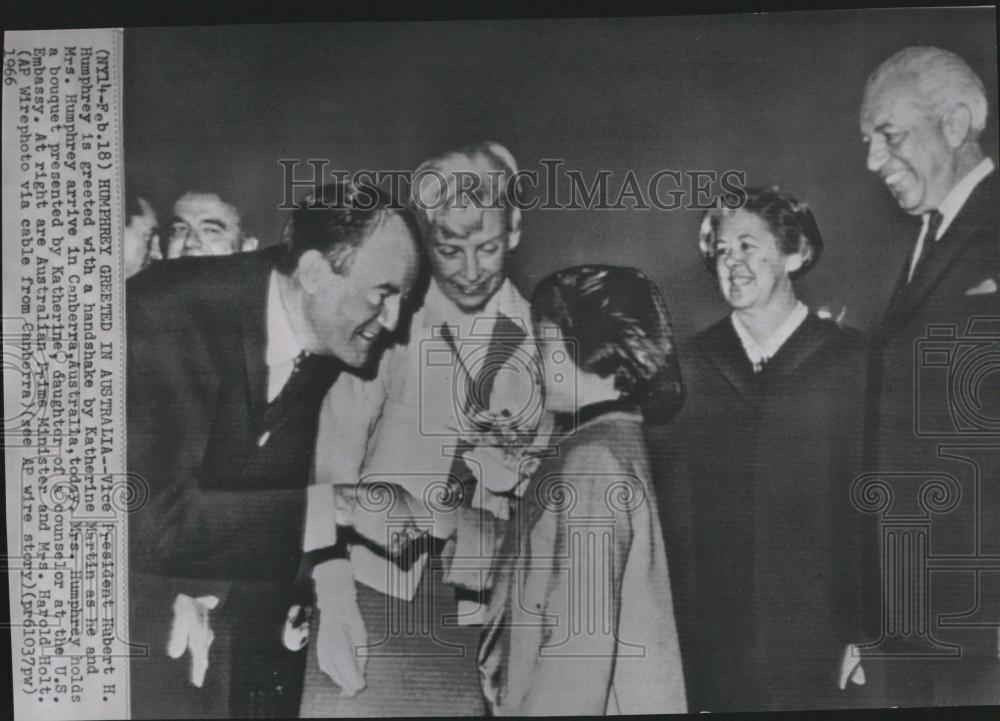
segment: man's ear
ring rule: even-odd
[[[296,270],[296,274],[300,285],[307,294],[314,294],[330,274],[335,274],[328,261],[318,250],[311,249],[306,251],[300,256]]]
[[[254,251],[258,248],[259,242],[257,238],[252,236],[243,236],[241,240],[241,252],[250,252]]]
[[[959,148],[964,144],[969,135],[971,127],[971,109],[963,103],[957,103],[946,112],[942,118],[941,123],[944,136],[950,147]]]

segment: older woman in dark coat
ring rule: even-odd
[[[750,190],[743,208],[708,211],[703,220],[700,241],[702,257],[733,311],[680,349],[688,401],[669,432],[669,466],[660,485],[664,523],[678,599],[678,619],[692,711],[831,708],[854,703],[852,682],[841,691],[841,669],[848,645],[863,639],[863,587],[871,588],[860,576],[865,553],[864,517],[851,506],[850,489],[859,467],[864,418],[864,356],[860,334],[814,315],[797,299],[792,281],[816,265],[823,243],[810,209],[777,190]]]

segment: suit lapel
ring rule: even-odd
[[[311,355],[302,361],[300,370],[290,378],[275,400],[266,404],[262,416],[261,428],[274,435],[292,420],[301,411],[313,405],[317,407],[324,397],[340,369],[339,361],[332,357]]]
[[[267,305],[270,274],[277,252],[273,247],[264,251],[247,256],[247,260],[242,270],[242,295],[236,302],[244,302],[246,306],[241,314],[243,349],[249,392],[249,402],[253,419],[260,419],[266,406],[267,396],[267,372],[266,359],[267,337]]]
[[[902,267],[901,267],[892,293],[887,308],[886,317],[893,312],[908,284],[909,280],[909,268],[912,262],[913,256],[916,247],[915,244],[911,248]]]
[[[899,325],[906,321],[940,282],[963,252],[975,233],[989,215],[997,213],[997,174],[995,170],[978,184],[935,247],[932,253],[917,269],[912,281],[904,285],[894,297],[886,316],[884,326]]]

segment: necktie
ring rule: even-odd
[[[943,216],[937,209],[929,212],[926,232],[922,236],[918,242],[914,252],[914,259],[911,263],[908,282],[912,280],[920,266],[926,263],[927,258],[931,256],[936,245],[937,234],[943,220]]]
[[[268,404],[265,410],[262,425],[266,432],[292,408],[300,402],[303,391],[313,384],[326,364],[326,360],[323,356],[302,351],[295,359],[292,372],[277,396]]]

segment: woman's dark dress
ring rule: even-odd
[[[864,420],[864,352],[860,334],[810,315],[756,375],[728,317],[697,335],[680,356],[688,399],[653,458],[667,461],[658,487],[678,610],[678,621],[691,711],[830,708],[853,704],[855,688],[842,693],[836,685],[845,645],[865,641],[863,590],[877,592],[861,575],[874,537],[870,520],[852,507],[849,489],[860,468]]]

